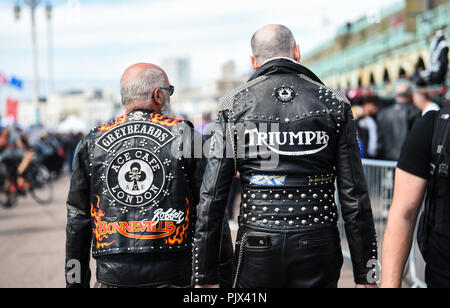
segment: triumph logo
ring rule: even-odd
[[[246,136],[248,134],[250,138],[249,143],[250,146],[265,146],[272,151],[280,155],[291,156],[303,156],[316,154],[328,147],[330,136],[324,131],[303,131],[295,133],[296,132],[259,132],[257,128],[245,131]],[[315,146],[315,148],[298,151],[283,151],[279,150],[279,146],[289,146],[296,147],[301,146],[308,147]]]

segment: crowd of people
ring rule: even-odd
[[[12,189],[9,187],[3,187],[6,185],[10,186],[11,182],[6,179],[14,179],[13,189],[20,193],[24,193],[27,189],[27,183],[24,179],[24,175],[33,161],[44,166],[48,169],[52,178],[58,178],[65,170],[72,171],[72,163],[74,152],[79,141],[83,136],[79,134],[68,133],[64,134],[48,132],[40,127],[30,128],[26,130],[17,125],[13,126],[0,128],[0,186],[4,189]]]
[[[357,97],[349,97],[353,104],[353,113],[355,114],[362,159],[363,158],[397,161],[400,157],[402,147],[406,138],[411,131],[416,121],[431,111],[437,111],[449,104],[448,99],[444,90],[440,90],[436,91],[432,88],[423,85],[419,86],[415,85],[406,79],[398,81],[395,87],[395,94],[392,101],[385,98],[377,96],[373,91],[369,91]]]

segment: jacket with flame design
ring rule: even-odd
[[[66,279],[68,287],[88,286],[90,280],[89,263],[91,247],[93,257],[97,259],[97,280],[109,285],[126,286],[140,286],[166,284],[182,281],[187,281],[191,278],[190,267],[192,248],[192,241],[200,186],[204,168],[203,158],[193,159],[194,130],[189,123],[173,120],[156,113],[145,111],[135,111],[96,128],[79,144],[76,153],[70,191],[67,202],[68,215],[66,253],[66,264],[76,264],[77,260],[81,266],[81,280]],[[69,273],[73,269],[69,267],[65,270]]]

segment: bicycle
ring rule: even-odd
[[[1,162],[0,173],[3,175],[0,175],[0,205],[10,208],[16,205],[20,196],[25,196],[29,193],[32,198],[40,205],[46,205],[51,203],[54,198],[54,191],[49,170],[44,166],[33,161],[23,175],[23,184],[19,185],[18,181],[19,177],[16,175],[8,171],[8,168],[5,162]]]

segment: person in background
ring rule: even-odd
[[[71,133],[70,133],[63,136],[62,137],[62,143],[66,157],[66,162],[70,173],[74,172],[73,171],[73,165],[72,167],[74,157],[74,153],[76,149],[78,142],[83,138],[79,138],[77,134]]]
[[[431,101],[430,95],[428,94],[427,89],[426,87],[420,87],[414,91],[413,97],[413,101],[415,106],[422,111],[422,116],[426,115],[428,112],[433,111],[439,111],[440,107],[435,103]]]
[[[382,261],[382,287],[391,288],[397,288],[401,287],[404,268],[411,250],[414,232],[417,219],[425,197],[425,205],[418,230],[418,245],[427,264],[426,269],[426,282],[429,288],[450,288],[450,177],[449,173],[450,157],[449,153],[450,141],[450,107],[446,107],[439,112],[433,111],[427,113],[424,117],[420,118],[405,143],[396,173],[394,197],[383,242]]]
[[[420,116],[420,110],[411,104],[412,103],[411,94],[411,88],[408,83],[399,83],[396,88],[396,95],[395,104],[380,111],[377,117],[382,153],[380,153],[381,158],[385,160],[397,161],[400,156],[403,144],[405,140],[412,128],[415,122]]]
[[[418,70],[411,78],[417,83],[423,82],[429,85],[438,85],[445,84],[449,64],[448,55],[449,51],[449,47],[444,34],[443,30],[438,30],[430,45],[430,52],[429,67],[424,70]]]
[[[373,159],[378,157],[379,148],[378,131],[378,126],[376,118],[378,111],[379,99],[375,96],[370,96],[363,99],[363,116],[357,120],[357,125],[359,136],[366,154],[364,157],[371,158]]]

